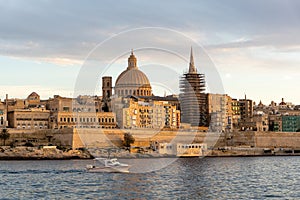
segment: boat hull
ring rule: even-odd
[[[87,167],[87,171],[89,172],[100,173],[129,173],[129,166],[119,167],[112,167],[102,166],[104,167],[100,166],[95,166],[91,167]]]

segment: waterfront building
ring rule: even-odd
[[[50,119],[50,128],[53,129],[74,128],[100,128],[111,129],[116,128],[116,118],[114,113],[110,112],[76,112],[60,111],[58,112],[52,113]]]
[[[257,126],[256,122],[254,119],[253,121],[254,102],[251,100],[246,98],[246,96],[245,95],[245,99],[238,99],[240,100],[235,99],[231,99],[232,124],[232,128],[235,130],[255,130]]]
[[[129,97],[117,98],[113,99],[114,111],[116,113],[118,125],[120,128],[129,129],[145,128],[156,129],[168,128],[175,129],[179,128],[180,124],[180,111],[176,109],[176,105],[169,102],[167,97],[165,100],[163,97],[156,97],[152,96],[147,97],[127,96]]]
[[[40,106],[41,102],[40,100],[40,96],[35,92],[33,92],[27,97],[26,101],[27,100],[28,109],[29,108],[34,108]]]
[[[1,102],[1,99],[0,101],[0,128],[6,128],[8,124],[7,119],[7,113],[6,106],[5,104]]]
[[[269,115],[269,131],[277,132],[281,132],[282,130],[282,119],[280,114],[273,114]]]
[[[13,98],[15,99],[7,99],[5,100],[5,104],[7,104],[7,112],[14,111],[12,110],[19,109],[24,109],[28,108],[28,104],[26,99],[19,99]]]
[[[240,110],[241,121],[247,121],[247,120],[252,118],[253,116],[253,101],[249,99],[246,98],[246,96],[245,94],[245,99],[239,99],[239,108],[240,106],[239,110]]]
[[[282,118],[282,132],[300,132],[300,116],[295,116],[283,115]]]
[[[231,100],[232,116],[232,125],[233,129],[237,129],[239,128],[239,124],[241,119],[240,107],[239,102],[237,99],[233,99]]]
[[[158,150],[157,148],[159,154],[174,156],[181,157],[195,157],[204,156],[206,151],[207,151],[207,144],[205,143],[195,143],[191,144],[179,143],[159,143],[157,146]]]
[[[205,75],[198,73],[194,63],[193,52],[191,48],[189,68],[188,72],[184,74],[181,78],[180,83],[180,97],[181,115],[181,119],[183,123],[189,123],[193,126],[208,126],[209,120],[208,121],[207,100],[207,95],[203,92],[205,92]]]
[[[249,130],[252,131],[268,131],[269,129],[269,121],[268,114],[266,114],[262,112],[257,112],[259,113],[254,114],[252,118],[247,118],[247,119],[240,122],[239,127],[240,125],[240,130],[245,131]]]
[[[220,132],[231,131],[232,129],[232,98],[225,94],[207,94],[208,104],[208,111],[210,118],[210,122],[209,127],[211,131],[216,132],[214,131]]]
[[[49,123],[50,111],[45,109],[46,108],[30,108],[26,109],[16,109],[12,111],[9,111],[7,115],[9,124],[9,128],[24,129],[48,129],[49,127]]]
[[[151,96],[152,94],[152,90],[148,77],[140,70],[139,69],[137,65],[137,60],[132,50],[130,57],[128,59],[128,65],[125,71],[124,71],[120,74],[116,80],[115,87],[114,86],[115,94],[120,97],[125,97],[129,95],[140,96]]]
[[[50,129],[73,128],[116,128],[116,121],[115,114],[111,112],[104,112],[101,110],[102,106],[102,102],[100,97],[94,96],[79,96],[76,98],[71,98],[61,97],[55,94],[54,98],[48,101],[47,108],[51,111],[50,122]]]
[[[7,110],[8,112],[12,111],[16,109],[25,109],[32,108],[45,107],[47,103],[47,100],[40,100],[40,96],[35,92],[33,92],[25,99],[19,99],[13,98],[9,99],[7,94],[7,98],[6,98],[4,103],[7,104]]]

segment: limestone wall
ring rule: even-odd
[[[256,147],[270,148],[279,147],[296,148],[300,148],[300,133],[296,132],[256,132],[255,135],[255,143]]]
[[[131,133],[135,139],[135,143],[131,146],[149,147],[152,142],[167,143],[207,143],[209,147],[217,144],[222,146],[224,139],[224,135],[209,133],[199,132],[165,131],[146,129],[133,130],[127,129],[123,130],[117,129],[80,129],[78,130],[74,130],[73,148],[77,148],[85,146],[88,147],[104,147],[121,146],[123,138],[124,133]]]
[[[124,133],[131,133],[135,139],[133,146],[149,147],[151,143],[155,142],[164,143],[207,143],[208,148],[229,146],[233,147],[246,146],[250,147],[267,148],[281,147],[292,148],[300,148],[300,133],[274,132],[255,132],[249,131],[229,133],[211,133],[188,131],[174,131],[143,129],[137,130],[132,130],[128,129],[124,130],[116,129],[71,129],[39,130],[22,130],[8,129],[11,136],[6,142],[6,145],[13,143],[21,145],[28,141],[32,143],[36,146],[41,145],[47,145],[52,144],[52,145],[69,147],[74,149],[84,147],[97,147],[102,148],[109,147],[122,146],[122,142]],[[3,141],[0,141],[2,146]]]
[[[56,129],[30,130],[12,129],[8,129],[9,133],[10,133],[10,137],[5,143],[6,145],[10,145],[12,144],[16,146],[24,145],[27,141],[31,143],[35,146],[44,145],[48,145],[65,146],[70,147],[72,146],[73,134],[73,130],[71,129]],[[1,141],[1,145],[3,145],[3,141]]]

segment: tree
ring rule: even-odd
[[[10,135],[7,129],[2,129],[2,130],[0,134],[0,139],[4,140],[3,141],[3,145],[5,146],[5,142],[8,138],[9,140]]]
[[[132,144],[133,144],[135,140],[133,136],[129,133],[124,133],[124,136],[123,145],[130,150],[128,151],[130,152],[131,143]]]

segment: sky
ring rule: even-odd
[[[153,87],[153,93],[160,95],[179,92],[178,87],[178,80],[181,74],[187,70],[190,50],[193,45],[195,64],[200,72],[205,73],[208,91],[214,93],[225,93],[234,98],[244,98],[244,94],[258,103],[260,99],[264,104],[269,104],[273,100],[279,103],[282,98],[295,104],[300,104],[300,97],[298,88],[300,84],[300,2],[296,0],[241,0],[212,0],[208,1],[194,0],[182,1],[170,0],[160,1],[156,0],[102,1],[65,0],[57,1],[50,0],[32,1],[12,0],[8,1],[0,0],[0,68],[1,72],[0,87],[0,97],[3,101],[6,93],[12,98],[26,98],[33,90],[46,99],[56,94],[63,96],[72,96],[80,92],[101,95],[101,75],[111,75],[114,82],[119,74],[127,67],[127,59],[132,48],[134,50],[141,70],[146,73]],[[93,85],[89,90],[84,91],[86,81]],[[213,87],[217,82],[219,90]]]

